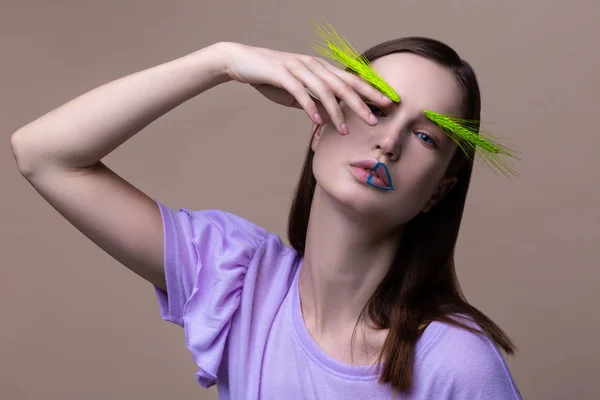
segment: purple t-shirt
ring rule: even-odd
[[[158,203],[162,214],[165,244],[165,269],[167,293],[155,287],[162,318],[184,327],[187,346],[199,368],[196,374],[199,384],[205,388],[217,384],[220,399],[268,400],[353,399],[392,399],[391,386],[379,384],[375,366],[345,364],[331,357],[316,344],[306,329],[301,312],[298,288],[298,274],[302,266],[302,257],[291,248],[283,244],[279,237],[238,216],[218,210],[190,211],[184,209],[174,211]],[[492,342],[484,337],[444,323],[434,322],[428,326],[416,345],[413,388],[411,395],[399,399],[495,399],[509,400],[521,397],[502,356]]]

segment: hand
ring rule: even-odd
[[[388,106],[393,103],[363,79],[339,68],[318,57],[277,51],[269,49],[249,46],[237,43],[228,43],[225,71],[230,78],[236,81],[249,84],[270,100],[282,105],[303,109],[311,120],[316,124],[333,123],[340,134],[347,134],[348,130],[339,100],[343,101],[352,110],[366,123],[372,126],[379,123],[364,100],[370,101],[382,107]]]

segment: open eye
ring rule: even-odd
[[[419,139],[427,145],[432,146],[436,148],[438,147],[438,144],[436,140],[431,136],[424,132],[418,131],[416,131],[415,134]]]

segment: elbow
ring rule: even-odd
[[[31,161],[30,152],[27,148],[26,142],[27,140],[26,136],[23,131],[19,130],[14,133],[11,136],[10,142],[13,155],[14,158],[19,171],[26,178],[33,173],[33,166]]]

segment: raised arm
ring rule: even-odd
[[[279,104],[303,109],[314,123],[326,122],[335,125],[340,133],[344,133],[344,107],[355,112],[368,124],[375,125],[370,119],[371,112],[363,97],[383,106],[389,104],[378,91],[356,76],[314,57],[226,42],[215,44],[177,59],[110,82],[80,96],[21,128],[12,135],[11,144],[20,172],[55,209],[91,240],[132,271],[158,287],[165,289],[163,258],[163,229],[159,208],[153,200],[105,166],[100,160],[153,121],[184,102],[221,83],[233,80],[251,85],[267,98]],[[320,99],[316,104],[308,89]],[[343,100],[345,107],[337,102]]]
[[[158,287],[165,288],[165,279],[163,269],[163,231],[159,208],[153,200],[105,166],[100,160],[123,143],[159,117],[191,98],[220,83],[230,80],[224,71],[225,44],[219,43],[182,57],[110,82],[80,96],[21,128],[12,135],[11,144],[19,170],[44,199],[86,236],[120,262],[137,274]]]

